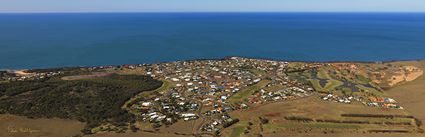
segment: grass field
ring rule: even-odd
[[[342,93],[345,95],[351,95],[353,93],[351,89],[349,88],[344,87],[343,89],[342,87]]]
[[[263,71],[256,69],[249,69],[250,72],[254,74],[263,76],[267,75],[267,73]]]
[[[142,92],[137,95],[133,97],[129,100],[125,102],[125,103],[122,107],[122,108],[126,109],[127,105],[132,102],[139,99],[140,98],[144,97],[148,97],[151,94],[155,92],[163,92],[175,86],[173,83],[167,80],[162,80],[163,83],[162,83],[161,87],[160,87],[157,89],[150,91],[146,91]],[[130,111],[129,109],[128,111]]]
[[[362,75],[356,75],[356,77],[355,81],[360,84],[369,84],[370,80],[366,77]]]
[[[260,90],[260,89],[265,87],[269,82],[270,84],[270,80],[262,80],[256,84],[253,85],[245,88],[233,95],[229,98],[229,101],[235,103],[233,102],[241,101],[249,96],[256,91]]]
[[[313,86],[314,89],[318,91],[329,92],[333,90],[337,87],[342,85],[343,83],[340,81],[332,79],[328,80],[327,81],[326,85],[323,87],[320,85],[319,80],[315,79],[311,79],[310,81]]]
[[[343,82],[336,80],[332,79],[327,81],[329,82],[325,85],[324,90],[328,90],[329,92],[329,90],[333,90],[337,87],[342,85],[343,83]]]
[[[353,124],[349,124],[331,123],[286,123],[284,124],[268,124],[264,125],[264,127],[269,129],[284,128],[333,128],[338,129],[345,128],[356,129],[361,128],[361,126]]]
[[[52,136],[59,137],[64,137],[68,136],[68,137],[76,135],[81,134],[80,130],[84,128],[85,123],[80,122],[76,120],[70,120],[54,118],[50,119],[44,118],[36,119],[32,119],[21,116],[18,116],[2,114],[0,117],[0,137],[54,137]]]
[[[264,117],[268,119],[270,125],[264,123],[264,126],[267,126],[277,132],[291,132],[284,129],[294,127],[292,128],[301,127],[313,128],[320,130],[323,128],[343,130],[347,129],[351,129],[355,130],[361,128],[363,131],[371,128],[385,129],[385,126],[349,124],[345,123],[338,123],[318,122],[304,123],[293,121],[289,121],[284,119],[285,116],[294,116],[305,117],[315,119],[319,119],[336,120],[340,121],[345,120],[350,120],[369,121],[373,122],[377,121],[404,122],[410,122],[410,119],[393,119],[371,118],[349,118],[341,117],[341,114],[384,114],[407,115],[407,111],[396,109],[384,109],[373,107],[367,107],[360,103],[352,104],[346,104],[330,102],[321,101],[321,99],[316,96],[311,96],[309,97],[295,100],[272,103],[264,105],[260,107],[253,107],[247,110],[231,112],[230,115],[241,120],[240,122],[253,122],[256,127],[259,123],[258,117]],[[227,134],[231,135],[232,129],[225,129]],[[255,130],[250,132],[248,136],[260,132]],[[280,131],[280,129],[284,130],[286,131]],[[253,127],[252,129],[257,129]]]
[[[306,64],[307,63],[299,62],[291,62],[290,64],[289,62],[289,67],[292,68],[299,68]]]
[[[166,80],[162,80],[163,84],[157,89],[153,90],[153,92],[157,92],[162,93],[160,92],[165,92],[175,86],[175,84],[170,81]],[[146,92],[148,93],[144,93],[147,94],[152,93],[150,92]],[[142,94],[143,96],[143,93]]]
[[[317,73],[317,77],[323,79],[333,79],[324,71],[326,70],[319,70]]]
[[[361,117],[346,117],[341,119],[345,120],[349,120],[362,121],[368,121],[372,123],[375,122],[398,122],[396,123],[405,122],[413,122],[413,119],[409,118],[377,118]]]
[[[231,137],[238,137],[244,132],[245,128],[244,126],[237,126],[233,128],[231,133],[230,136]]]
[[[356,85],[356,87],[358,87],[360,89],[364,90],[366,92],[371,94],[375,96],[381,97],[386,96],[384,93],[377,90],[373,88],[366,87],[362,85]]]
[[[315,79],[311,79],[309,80],[313,86],[314,89],[319,90],[323,90],[323,88],[320,84],[319,80]]]
[[[421,76],[415,80],[398,86],[387,90],[384,92],[391,96],[395,98],[397,101],[399,103],[408,111],[413,115],[418,118],[425,122],[425,108],[424,110],[425,102],[425,75]],[[402,65],[408,65],[415,66],[423,70],[425,70],[425,61],[413,61],[409,62],[397,62],[393,64]]]

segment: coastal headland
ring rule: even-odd
[[[425,106],[425,75],[424,77],[425,61],[363,62],[300,62],[238,57],[229,57],[222,59],[215,59],[178,61],[153,64],[131,64],[112,66],[74,67],[9,71],[0,71],[0,136],[116,136],[229,136],[233,137],[246,136],[347,136],[424,136],[424,129],[422,123],[425,119],[421,106]],[[66,128],[56,128],[59,124]]]

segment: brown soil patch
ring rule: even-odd
[[[141,131],[135,132],[128,131],[125,133],[120,133],[110,132],[95,134],[86,136],[89,137],[187,137],[187,135],[179,135],[172,133],[155,132],[153,133],[149,132],[145,132]]]
[[[402,84],[398,86],[392,88],[386,91],[389,95],[393,96],[403,107],[413,115],[416,117],[420,118],[421,120],[425,122],[425,108],[424,110],[425,102],[425,76],[421,74],[416,80]],[[421,61],[419,62],[400,62],[400,64],[403,64],[415,66],[422,69],[423,71],[425,68],[425,61]]]
[[[264,134],[265,137],[423,137],[424,135],[425,134],[416,133],[412,134],[394,133],[364,133],[360,132],[342,133],[331,133],[327,132],[326,134],[324,133],[301,133],[293,134],[285,133],[274,133]]]
[[[30,119],[25,117],[10,115],[0,115],[0,137],[68,137],[76,135],[81,134],[80,130],[83,129],[85,124],[74,120],[54,119],[47,119],[43,118],[39,119]]]
[[[242,120],[257,119],[261,116],[266,116],[271,113],[279,113],[281,117],[272,117],[274,118],[281,119],[285,116],[301,116],[313,118],[332,119],[346,113],[361,114],[391,114],[408,115],[404,110],[394,109],[387,109],[375,107],[367,107],[360,103],[348,104],[344,104],[340,103],[323,101],[317,96],[312,96],[310,97],[304,98],[296,100],[279,102],[267,104],[253,110],[237,111],[231,112],[230,114]]]
[[[79,75],[71,76],[67,76],[60,78],[63,80],[76,80],[87,79],[100,77],[104,77],[109,75],[113,73],[99,72],[95,72],[89,75]]]
[[[16,74],[16,75],[23,76],[30,76],[35,74],[33,73],[29,73],[25,71],[27,70],[17,70],[12,72]]]
[[[423,75],[423,70],[417,67],[413,66],[405,66],[404,69],[404,71],[398,75],[395,75],[390,78],[389,83],[390,86],[394,86],[402,82],[408,82],[412,81],[416,79],[422,75]]]
[[[280,113],[275,112],[273,113],[269,113],[265,114],[265,116],[270,117],[276,117],[280,116]]]

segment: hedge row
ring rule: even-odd
[[[409,115],[392,115],[376,114],[341,114],[342,117],[369,117],[384,118],[414,118],[413,116]]]

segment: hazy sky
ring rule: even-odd
[[[287,11],[304,12],[315,11],[330,12],[334,11],[357,12],[355,11],[366,12],[425,12],[425,0],[0,0],[0,12],[175,12],[195,12],[199,11],[208,12],[224,12],[228,11],[243,12],[245,11],[250,12],[260,11],[271,12]]]

